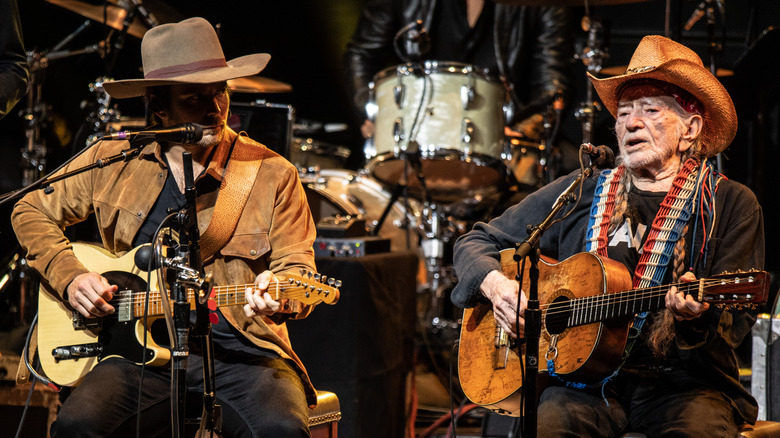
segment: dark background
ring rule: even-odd
[[[343,123],[350,127],[344,132],[322,135],[320,139],[352,148],[354,154],[360,154],[361,143],[345,91],[342,62],[342,54],[359,16],[362,0],[214,1],[197,0],[147,1],[143,3],[164,22],[192,16],[203,16],[214,24],[220,24],[220,33],[227,59],[255,52],[267,52],[273,56],[262,76],[292,84],[292,93],[257,95],[235,94],[233,100],[247,102],[258,98],[294,106],[298,123]],[[753,189],[764,207],[767,242],[767,269],[776,274],[780,260],[775,250],[779,241],[777,226],[779,215],[775,192],[780,183],[780,172],[774,170],[779,158],[778,141],[779,120],[777,75],[780,50],[777,35],[771,33],[756,45],[756,40],[767,28],[780,24],[780,4],[773,0],[729,0],[712,28],[716,43],[724,48],[717,58],[717,66],[736,71],[736,75],[722,79],[736,103],[740,124],[736,140],[723,154],[723,171],[731,178],[743,182]],[[74,55],[52,60],[42,72],[43,80],[39,81],[48,116],[43,130],[51,168],[82,147],[72,144],[96,99],[89,89],[90,83],[105,75],[120,79],[140,77],[140,39],[128,35],[121,48],[103,58],[95,53]],[[600,17],[605,25],[604,44],[610,55],[604,66],[626,65],[634,48],[644,34],[665,34],[667,1],[649,0],[640,2],[600,1],[588,9],[592,18]],[[43,53],[51,50],[85,21],[85,16],[42,0],[19,0],[27,50]],[[0,188],[4,193],[20,186],[19,157],[25,142],[23,117],[13,114],[0,121]],[[704,18],[689,31],[680,29],[700,2],[687,0],[669,0],[669,36],[691,47],[708,63],[708,26]],[[561,134],[577,145],[582,139],[581,126],[572,113],[583,101],[588,84],[581,61],[571,60],[574,65],[573,92],[562,123]],[[76,50],[96,44],[105,36],[107,29],[94,21],[91,26],[65,46],[63,50]],[[610,116],[604,111],[598,114],[592,143],[614,145]],[[15,242],[8,223],[10,205],[0,207],[0,250],[13,254]],[[585,7],[572,7],[578,53],[588,36],[579,26]],[[140,118],[144,111],[137,100],[115,101],[123,115]],[[27,102],[21,101],[16,109],[24,109]],[[84,0],[100,6],[99,0]]]

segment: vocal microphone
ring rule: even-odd
[[[605,145],[595,146],[589,143],[585,143],[581,145],[580,150],[586,153],[591,159],[592,164],[599,169],[615,168],[615,155],[611,148]]]
[[[142,19],[146,25],[150,29],[159,25],[159,22],[153,14],[147,10],[140,0],[130,0],[131,6],[135,8],[137,12],[141,15]]]
[[[198,124],[189,123],[176,125],[161,129],[140,131],[122,131],[110,134],[102,134],[97,137],[101,140],[128,140],[132,143],[150,142],[154,141],[161,142],[169,142],[185,144],[191,144],[196,143],[202,139],[203,135],[203,126]]]
[[[707,1],[705,0],[700,3],[687,21],[684,26],[684,31],[689,31],[697,21],[698,21],[705,15],[705,11],[707,7]]]

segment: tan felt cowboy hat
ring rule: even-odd
[[[651,35],[643,38],[634,53],[624,74],[603,79],[599,79],[588,73],[593,86],[607,109],[615,117],[621,92],[627,84],[637,80],[655,80],[671,84],[687,92],[697,100],[703,110],[701,114],[704,120],[701,136],[703,152],[706,156],[713,156],[724,150],[734,138],[737,128],[737,117],[734,105],[727,91],[714,75],[705,67],[697,54],[683,45],[661,36]]]
[[[143,38],[141,47],[144,78],[105,82],[103,85],[106,92],[114,98],[125,98],[142,96],[146,88],[152,86],[185,83],[205,84],[225,81],[241,77],[255,75],[262,71],[270,59],[270,55],[265,53],[247,55],[226,62],[217,34],[210,23],[202,18],[197,17],[184,20],[178,23],[164,24],[153,28],[146,32]]]

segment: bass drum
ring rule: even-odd
[[[392,196],[377,181],[350,171],[326,169],[313,174],[301,177],[315,224],[322,218],[333,216],[351,216],[365,219],[367,227],[372,234]],[[418,201],[408,198],[408,209],[404,204],[404,199],[399,199],[392,206],[378,234],[381,237],[389,239],[391,244],[391,251],[415,250],[418,246],[417,227],[421,223],[422,209]]]

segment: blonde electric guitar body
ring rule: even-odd
[[[152,270],[148,303],[146,296],[147,274],[135,265],[135,256],[141,246],[118,258],[103,249],[92,245],[73,243],[73,249],[76,256],[90,271],[100,272],[112,284],[117,285],[119,289],[110,303],[117,309],[114,314],[101,318],[87,319],[65,302],[55,293],[42,285],[39,291],[38,344],[40,362],[45,375],[56,384],[64,386],[75,386],[100,361],[112,356],[120,356],[140,364],[145,363],[151,366],[162,366],[170,360],[170,350],[154,342],[149,329],[153,323],[164,316],[163,299],[156,290],[157,281],[156,270]],[[303,273],[299,275],[284,274],[279,281],[271,284],[268,289],[274,299],[293,299],[305,304],[316,304],[321,302],[332,304],[338,301],[341,282],[312,273]],[[241,284],[226,286],[214,286],[212,297],[220,307],[246,304],[244,291],[253,284]],[[189,291],[190,308],[194,309],[198,301],[195,291]],[[146,334],[146,348],[143,347]]]

